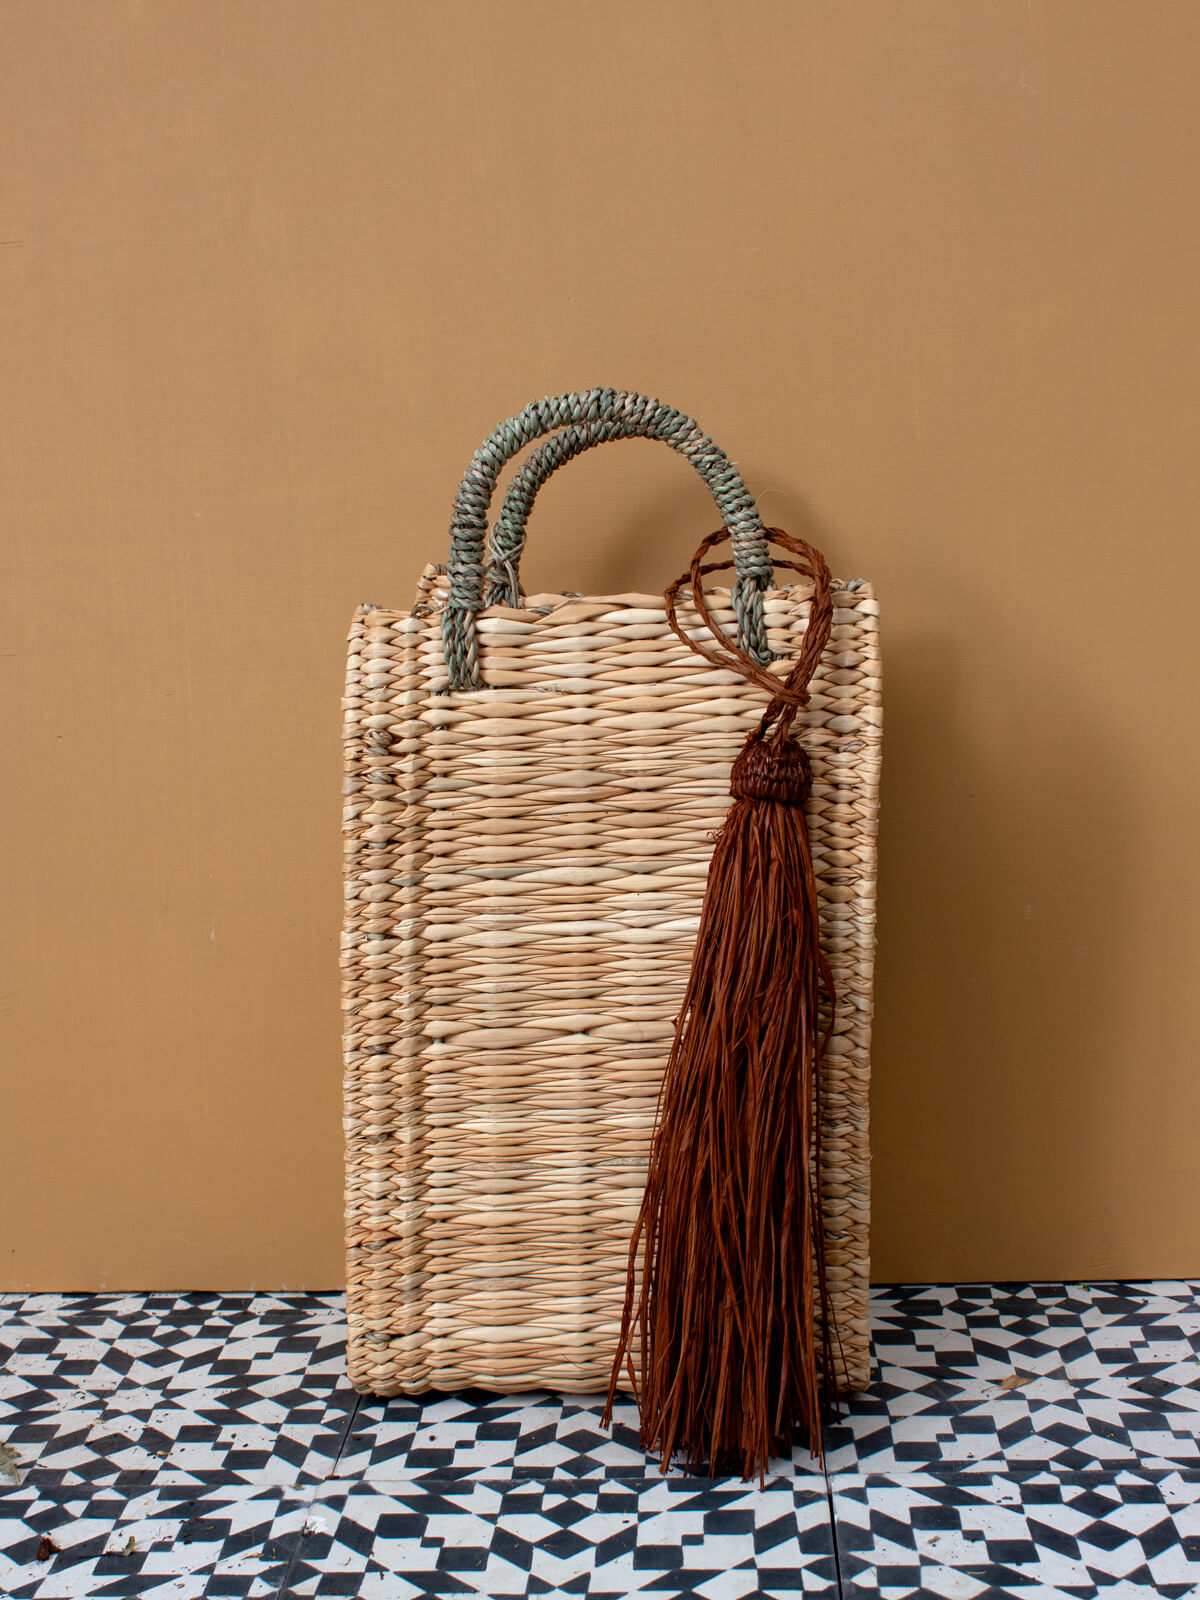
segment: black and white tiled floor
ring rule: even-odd
[[[899,1600],[903,1597],[1200,1596],[1200,1283],[890,1287],[873,1293],[874,1382],[829,1429],[824,1467],[803,1452],[775,1466],[765,1485],[662,1474],[638,1449],[634,1408],[621,1409],[611,1434],[599,1428],[600,1401],[586,1397],[461,1395],[385,1401],[356,1397],[343,1374],[343,1299],[336,1295],[41,1295],[0,1297],[0,1600],[124,1597],[476,1596],[623,1597],[718,1600],[821,1594]]]

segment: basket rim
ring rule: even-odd
[[[666,608],[663,594],[634,591],[595,594],[572,591],[547,591],[526,595],[524,606],[491,605],[476,613],[477,619],[504,619],[537,621],[573,606],[604,606],[608,611],[649,610],[662,614],[665,622]],[[414,604],[408,609],[361,602],[356,614],[376,613],[390,617],[428,617],[442,614],[447,609],[448,593],[445,564],[429,562],[421,575]],[[867,579],[833,579],[833,595],[853,595],[856,604],[877,599],[874,587]],[[808,599],[814,590],[811,579],[765,589],[764,599],[776,597],[791,603]],[[715,610],[732,612],[732,590],[728,587],[715,586],[707,592]],[[680,596],[680,610],[691,613],[694,609],[685,595]]]

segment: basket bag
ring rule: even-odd
[[[825,1347],[824,1389],[863,1388],[868,1370],[869,1071],[881,710],[876,598],[865,581],[831,582],[816,551],[764,525],[737,471],[693,421],[654,399],[598,388],[539,401],[500,425],[477,452],[454,503],[448,564],[427,566],[411,612],[362,605],[352,622],[344,704],[346,900],[343,940],[348,1366],[356,1389],[384,1396],[460,1389],[600,1391],[639,1386],[630,1340],[652,1269],[666,1271],[671,1248],[649,1218],[648,1164],[660,1098],[693,967],[714,844],[730,812],[731,766],[769,715],[806,769],[801,803],[819,937],[820,1009],[813,1138],[794,1177],[818,1204],[816,1341]],[[722,524],[667,595],[524,594],[518,569],[531,503],[547,475],[585,449],[623,437],[657,438],[686,457],[711,489]],[[738,1290],[703,1315],[727,1327],[720,1361],[737,1365],[744,1310]],[[489,506],[502,468],[530,441],[549,435],[518,471],[488,541]],[[771,1231],[770,1256],[783,1282],[801,1258],[796,1229],[787,1221]],[[704,555],[727,536],[733,551],[731,586],[710,587]],[[752,1205],[741,1169],[725,1185],[734,1219]],[[771,563],[771,539],[804,559]],[[778,1349],[776,1312],[768,1306],[766,1345]],[[754,1039],[771,1031],[779,1004],[773,999]]]

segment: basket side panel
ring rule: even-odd
[[[870,1216],[869,1085],[877,888],[877,840],[882,714],[877,602],[867,586],[836,590],[833,634],[814,683],[815,693],[799,734],[806,745],[819,740],[821,773],[807,814],[820,902],[821,944],[832,969],[837,993],[834,1032],[822,1065],[820,1089],[822,1124],[821,1172],[826,1261],[845,1389],[865,1389],[869,1376],[869,1330],[868,1325]]]
[[[421,915],[425,828],[426,755],[418,712],[425,695],[418,658],[419,625],[415,619],[366,606],[356,615],[350,634],[344,707],[344,806],[345,898],[341,957],[343,993],[345,1188],[349,1375],[356,1388],[394,1393],[399,1352],[420,1349],[424,1304],[421,1289],[427,1166],[424,1154],[423,922]]]
[[[660,599],[559,598],[548,608],[486,610],[477,620],[486,691],[447,693],[436,607],[416,618],[371,611],[357,618],[347,685],[347,903],[343,965],[346,1014],[347,1236],[353,1382],[378,1394],[477,1386],[592,1391],[606,1387],[659,1084],[691,958],[714,831],[729,808],[728,765],[762,709],[761,693],[695,657],[667,628]],[[833,1040],[824,1065],[822,1178],[833,1302],[851,1383],[866,1381],[868,1163],[866,1110],[873,946],[879,695],[874,601],[868,590],[838,590],[832,639],[799,730],[815,768],[809,819],[821,895],[822,934],[840,995]],[[792,660],[808,616],[806,590],[769,593],[765,607],[772,649]]]

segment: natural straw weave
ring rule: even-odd
[[[345,701],[346,907],[343,944],[349,1372],[356,1389],[383,1395],[464,1388],[600,1391],[607,1386],[624,1294],[628,1246],[641,1195],[659,1084],[685,984],[714,833],[729,809],[729,764],[764,708],[762,692],[694,655],[667,628],[662,595],[536,595],[473,613],[480,686],[451,690],[443,627],[451,591],[445,568],[427,567],[411,614],[364,605],[352,622]],[[821,939],[838,988],[835,1032],[824,1061],[822,1183],[832,1301],[852,1387],[867,1383],[868,1089],[881,710],[876,598],[865,583],[834,584],[833,634],[795,728],[815,771],[807,815],[820,894]],[[773,670],[784,676],[806,627],[811,584],[766,590],[761,605]],[[715,620],[732,633],[738,624],[729,590],[713,590]],[[681,600],[684,628],[705,637],[699,617]]]

